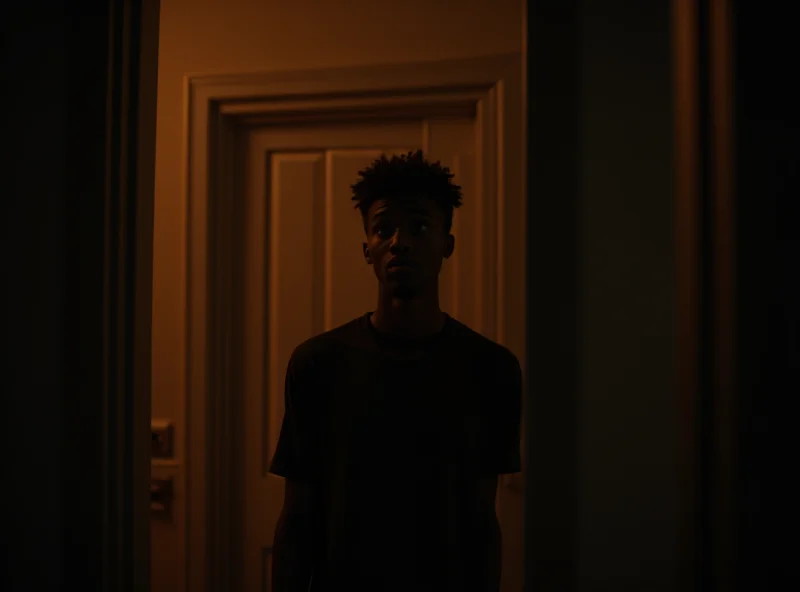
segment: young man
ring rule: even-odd
[[[364,170],[352,188],[367,233],[362,253],[378,279],[377,309],[342,326],[308,340],[297,348],[290,359],[285,385],[285,411],[279,442],[269,471],[286,478],[284,507],[276,529],[273,551],[272,578],[274,592],[361,590],[376,592],[496,592],[500,585],[501,541],[495,506],[497,475],[520,471],[521,369],[515,355],[440,311],[437,280],[444,259],[453,254],[452,215],[463,199],[447,168],[425,160],[420,151],[389,159],[383,157]]]

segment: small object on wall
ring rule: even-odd
[[[174,457],[174,426],[169,420],[161,419],[151,419],[151,459],[170,459]]]
[[[150,486],[151,508],[151,513],[156,517],[164,519],[169,519],[171,515],[172,504],[174,491],[173,490],[173,480],[171,477],[165,479],[151,478]]]

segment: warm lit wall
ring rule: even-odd
[[[365,65],[380,63],[445,59],[520,51],[522,46],[522,0],[407,0],[397,3],[360,0],[161,0],[156,177],[154,234],[152,416],[172,419],[176,425],[179,444],[184,435],[185,341],[185,290],[182,282],[186,257],[185,219],[187,210],[182,188],[183,79],[186,74],[207,73],[221,74]],[[154,590],[182,590],[184,581],[176,567],[182,564],[182,541],[185,450],[178,449],[178,468],[155,468],[154,474],[174,474],[177,480],[175,519],[171,524],[153,524]]]

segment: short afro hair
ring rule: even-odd
[[[377,199],[389,199],[416,196],[423,196],[430,199],[440,207],[445,215],[445,232],[451,231],[454,208],[461,207],[463,198],[460,186],[452,183],[453,173],[438,161],[431,163],[424,158],[422,150],[401,155],[393,155],[390,159],[384,154],[363,170],[358,173],[361,178],[351,186],[353,197],[365,223],[369,208]]]

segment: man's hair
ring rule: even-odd
[[[351,186],[355,207],[359,209],[365,224],[369,208],[377,199],[399,199],[422,196],[432,200],[445,213],[445,231],[449,233],[451,229],[454,208],[460,207],[463,199],[460,186],[452,182],[453,175],[447,167],[442,166],[439,161],[432,163],[425,159],[421,150],[401,155],[393,155],[390,159],[384,154],[365,169],[358,173],[361,178]]]

